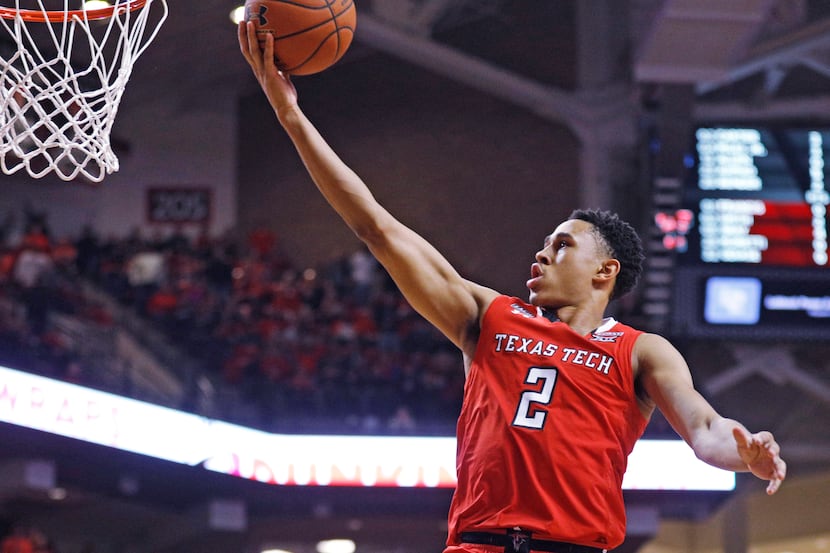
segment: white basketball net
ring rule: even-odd
[[[111,129],[134,63],[156,36],[168,13],[166,0],[120,0],[106,18],[99,16],[101,10],[82,11],[77,9],[71,14],[70,0],[63,0],[63,12],[53,21],[61,9],[46,10],[43,0],[28,0],[38,9],[28,9],[20,4],[26,0],[0,0],[0,9],[8,14],[0,19],[5,34],[0,30],[0,40],[8,46],[0,51],[0,169],[10,175],[24,168],[34,179],[52,172],[66,182],[81,177],[97,183],[120,168],[110,141]],[[38,14],[35,21],[20,14]]]

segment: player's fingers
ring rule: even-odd
[[[246,24],[247,47],[253,60],[259,61],[261,54],[257,34],[252,21],[248,21]]]
[[[250,56],[247,39],[247,30],[246,23],[247,22],[243,21],[238,24],[238,39],[241,52],[246,60],[250,62]]]
[[[768,444],[767,443],[775,442],[774,441],[773,435],[768,431],[762,431],[752,436],[757,439],[760,443]]]
[[[275,66],[274,61],[274,36],[270,33],[265,33],[265,43],[264,50],[262,54],[262,58],[266,69],[271,68],[268,66]]]
[[[253,66],[256,66],[258,55],[258,46],[256,43],[256,34],[252,22],[244,21],[239,24],[240,47],[246,60]]]
[[[777,457],[780,453],[780,447],[778,443],[770,436],[769,440],[764,443],[765,447],[770,455]]]
[[[757,457],[759,461],[763,458],[771,459],[773,464],[773,470],[777,471],[779,462],[782,462],[779,456],[780,454],[780,446],[770,432],[763,431],[752,436],[752,440],[757,448]]]
[[[777,475],[780,480],[785,480],[787,473],[787,465],[784,460],[779,458],[776,464],[776,469]]]
[[[733,436],[736,441],[739,448],[746,448],[750,447],[751,443],[752,437],[748,432],[743,429],[739,427],[735,427],[732,432]]]
[[[786,476],[787,469],[786,462],[779,458],[778,458],[775,464],[774,475],[770,480],[765,493],[769,495],[776,493]]]

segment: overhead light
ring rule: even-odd
[[[55,501],[61,501],[67,498],[67,489],[60,487],[53,487],[48,492],[48,497]]]
[[[347,539],[333,539],[331,540],[325,540],[318,542],[316,549],[318,553],[354,553],[356,549],[354,541]]]
[[[268,549],[261,551],[261,553],[293,553],[292,551],[281,549]]]
[[[86,0],[83,5],[83,10],[90,10],[101,9],[111,7],[111,3],[107,0]]]
[[[244,5],[235,8],[230,12],[229,16],[232,22],[237,25],[244,20],[245,9]]]

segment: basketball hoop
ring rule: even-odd
[[[97,183],[120,167],[110,142],[110,134],[121,99],[135,62],[156,36],[168,13],[167,0],[118,0],[115,6],[86,10],[69,8],[70,0],[51,0],[63,4],[63,9],[46,9],[43,0],[28,0],[33,7],[20,7],[27,0],[0,0],[0,4],[14,2],[14,7],[0,6],[0,33],[0,169],[9,176],[24,168],[34,179],[52,172],[65,182],[81,177]],[[10,48],[2,49],[5,42]]]

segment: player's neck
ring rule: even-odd
[[[605,306],[595,306],[565,306],[560,308],[555,311],[557,318],[569,326],[576,332],[581,335],[587,335],[601,325],[605,319]]]

